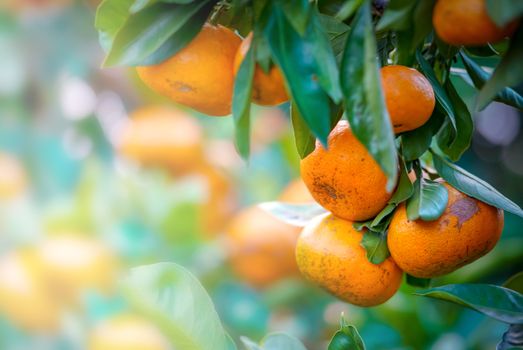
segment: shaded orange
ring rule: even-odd
[[[280,195],[278,200],[282,202],[293,203],[307,203],[314,202],[313,198],[305,184],[300,178],[299,178],[290,182]]]
[[[390,257],[380,264],[374,264],[368,261],[365,249],[360,245],[363,233],[354,229],[352,222],[337,218],[330,213],[316,218],[304,228],[298,240],[296,250],[296,258],[299,269],[305,277],[339,298],[355,305],[364,306],[374,306],[385,302],[395,294],[401,284],[402,272]]]
[[[518,25],[518,21],[515,21],[502,28],[498,27],[489,16],[487,10],[485,0],[438,0],[433,11],[433,26],[438,36],[444,41],[452,45],[479,46],[497,42],[508,36],[512,35]]]
[[[386,177],[382,170],[365,148],[352,133],[346,121],[341,121],[329,135],[327,151],[318,141],[314,151],[301,161],[301,177],[316,201],[323,207],[337,216],[346,220],[359,221],[368,219],[376,215],[387,203],[391,196],[386,190]]]
[[[123,129],[119,143],[119,152],[125,157],[146,166],[156,166],[175,171],[183,171],[194,167],[202,163],[203,153],[203,132],[197,121],[188,114],[177,109],[161,106],[151,106],[138,109],[132,113],[129,120]]]
[[[289,100],[289,98],[285,88],[285,82],[280,70],[277,66],[273,65],[270,69],[268,73],[264,72],[262,68],[258,65],[256,65],[254,74],[253,83],[252,100],[257,104],[265,106],[272,106],[280,104]],[[248,51],[252,42],[253,36],[252,31],[243,41],[237,51],[234,62],[234,74],[236,75],[244,58]]]
[[[26,173],[18,159],[8,154],[0,152],[0,199],[7,199],[15,197],[20,194],[26,189],[27,185]]]
[[[401,205],[396,211],[389,227],[388,236],[388,246],[391,254],[398,265],[406,272],[416,277],[429,278],[440,276],[451,272],[478,259],[493,249],[500,237],[504,222],[503,211],[463,194],[449,185],[445,184],[449,194],[449,199],[447,207],[441,217],[434,221],[408,221],[405,205]]]
[[[241,41],[240,37],[229,29],[220,25],[216,26],[205,24],[199,34],[185,47],[173,56],[158,65],[137,67],[138,74],[144,83],[159,94],[169,97],[176,102],[194,109],[202,113],[213,116],[223,116],[231,113],[231,106],[234,80],[233,71],[234,58]]]
[[[415,69],[399,65],[391,65],[381,68],[381,76],[384,96],[387,108],[395,134],[415,129],[421,126],[427,122],[432,114],[435,106],[435,98],[433,89],[429,81],[419,72]]]

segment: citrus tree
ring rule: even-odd
[[[383,303],[397,291],[405,271],[409,284],[427,288],[431,278],[447,274],[487,254],[499,240],[506,212],[523,217],[523,210],[486,182],[455,164],[470,146],[474,125],[471,112],[482,110],[494,100],[523,110],[523,98],[517,91],[523,81],[523,28],[520,24],[523,4],[516,0],[401,0],[381,1],[359,0],[200,0],[104,0],[97,10],[96,25],[106,55],[103,66],[134,66],[140,78],[153,91],[208,116],[232,116],[236,127],[235,142],[239,154],[247,160],[250,149],[250,103],[266,106],[287,104],[294,133],[297,154],[301,157],[301,176],[316,203],[311,205],[268,203],[261,206],[280,218],[305,227],[297,243],[297,262],[302,274],[341,299],[363,307]],[[523,295],[496,285],[443,285],[418,294],[448,300],[474,309],[511,325],[498,348],[503,349],[519,346],[523,311]],[[344,322],[332,340],[331,349],[364,348],[355,329]],[[249,349],[303,348],[292,340],[270,339],[259,345],[245,341]],[[455,85],[457,77],[478,90],[474,104],[467,106]]]

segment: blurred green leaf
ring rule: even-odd
[[[133,3],[127,0],[104,0],[97,9],[95,21],[95,27],[99,32],[99,37],[100,43],[105,52],[109,52],[111,48],[114,38],[119,30],[121,29],[130,15],[130,8]]]
[[[474,47],[467,47],[466,50],[469,53],[475,56],[486,57],[495,56],[499,56],[500,54],[493,46],[492,44],[488,43],[487,45]],[[463,52],[463,48],[462,50],[459,52]]]
[[[240,337],[247,350],[307,350],[300,340],[296,338],[285,333],[272,333],[263,338],[260,345],[245,337]]]
[[[520,272],[512,276],[505,282],[503,286],[506,288],[511,289],[520,293],[523,293],[523,272]]]
[[[322,143],[326,144],[331,128],[329,118],[323,117],[330,114],[329,99],[318,80],[318,75],[320,74],[319,63],[314,60],[316,47],[310,37],[311,28],[308,28],[305,38],[300,36],[288,21],[280,5],[270,2],[262,15],[262,23],[264,23],[264,35],[268,42],[273,58],[281,69],[291,93],[293,99],[302,117],[312,132]]]
[[[406,275],[406,283],[412,286],[417,287],[426,288],[430,286],[431,280],[432,279],[421,278],[415,277],[411,275],[407,274]]]
[[[376,30],[379,31],[391,30],[400,31],[407,29],[411,26],[412,13],[417,3],[417,0],[391,0],[388,4],[385,11],[383,15],[376,26]]]
[[[503,27],[511,21],[516,19],[523,14],[523,2],[516,0],[486,0],[486,4],[487,10],[489,15],[493,20],[499,27]]]
[[[191,24],[190,31],[184,30],[185,35],[176,37],[177,40],[169,45],[169,49],[166,49],[164,45],[178,31],[184,28],[189,28],[184,26],[188,22],[196,20],[195,15],[205,6],[209,12],[212,7],[207,5],[211,4],[216,0],[204,0],[199,2],[185,5],[175,5],[159,3],[150,6],[141,11],[130,16],[116,35],[112,46],[104,62],[104,66],[109,66],[118,64],[134,66],[144,64],[144,60],[156,51],[161,49],[163,60],[172,55],[191,41],[198,32]],[[201,20],[197,22],[197,27],[201,27],[206,19]]]
[[[520,26],[511,40],[509,48],[494,71],[490,79],[485,84],[479,93],[476,105],[476,109],[479,110],[483,109],[503,88],[516,86],[523,81],[523,65],[520,63],[523,62],[523,26]]]
[[[349,0],[344,2],[342,6],[340,7],[335,15],[335,18],[341,21],[345,20],[355,14],[358,9],[362,4],[365,0]]]
[[[150,318],[165,334],[174,348],[193,350],[207,349],[226,350],[231,350],[230,339],[223,328],[210,298],[198,280],[184,268],[174,263],[159,263],[131,269],[129,274],[123,281],[122,287],[125,295],[135,309]]]
[[[361,246],[366,250],[366,254],[367,258],[371,263],[376,264],[380,264],[386,260],[390,255],[387,244],[387,235],[383,232],[376,232],[371,230],[367,230],[364,234],[360,243]]]
[[[467,72],[476,89],[480,90],[484,85],[486,81],[490,79],[490,74],[484,71],[480,66],[464,53],[463,49],[460,53],[462,61]],[[499,92],[495,96],[494,100],[512,106],[521,110],[523,110],[523,97],[511,88],[505,87]]]
[[[303,227],[307,225],[310,221],[320,215],[327,213],[327,211],[317,203],[305,204],[293,204],[281,202],[266,202],[259,204],[259,207],[277,218],[291,225]]]
[[[339,330],[335,333],[333,337],[330,341],[328,346],[328,350],[365,350],[365,345],[360,335],[355,327],[351,325],[347,324],[342,316],[341,322],[341,326]]]
[[[434,166],[441,177],[451,185],[460,191],[474,198],[501,209],[505,210],[521,217],[523,217],[523,210],[516,204],[504,196],[488,183],[481,179],[469,173],[455,164],[448,161],[441,156],[433,152],[432,151],[433,156]]]
[[[130,10],[131,13],[135,13],[140,11],[147,7],[160,2],[166,3],[179,4],[188,4],[193,2],[196,0],[134,0],[134,2],[131,7]],[[128,0],[131,1],[133,0]]]
[[[378,67],[375,37],[372,28],[370,9],[370,4],[367,0],[360,8],[353,21],[343,55],[341,71],[341,84],[345,105],[345,112],[349,121],[352,131],[359,140],[367,149],[383,170],[387,177],[387,188],[390,192],[396,184],[398,173],[398,161],[392,128],[381,89],[381,82]]]
[[[416,292],[415,295],[424,296],[447,301],[472,309],[501,322],[512,324],[523,324],[523,295],[509,289],[493,285],[483,284],[455,284],[451,285],[447,285]]]
[[[279,1],[288,20],[294,28],[300,35],[304,35],[307,29],[313,8],[308,0],[295,0],[291,1],[279,0]]]
[[[466,105],[461,98],[449,78],[446,80],[445,87],[448,97],[454,109],[455,115],[455,129],[451,128],[449,124],[444,125],[437,135],[438,143],[441,150],[454,161],[458,161],[461,156],[469,147],[472,139],[473,129],[473,123],[471,115]]]
[[[432,25],[432,20],[431,22],[433,8],[436,0],[418,0],[418,1],[413,13],[413,35],[411,45],[411,50],[415,50],[425,39],[431,32],[433,28]]]
[[[414,193],[407,201],[406,207],[408,219],[411,221],[421,219],[425,221],[431,221],[436,220],[443,214],[448,202],[448,191],[442,184],[422,177],[420,172],[417,175],[417,179],[414,184]]]
[[[300,114],[294,103],[292,103],[291,106],[290,111],[296,148],[301,159],[305,158],[309,154],[315,149],[315,139],[308,128]]]
[[[496,350],[515,350],[523,348],[523,325],[518,324],[516,325],[510,325],[507,331],[503,335],[502,339],[498,345],[497,344]]]
[[[235,141],[236,147],[240,155],[245,159],[249,158],[250,146],[250,111],[252,91],[253,82],[255,67],[254,52],[253,45],[251,45],[241,64],[235,79],[232,106],[232,112],[235,125]]]

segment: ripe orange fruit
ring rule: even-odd
[[[47,290],[47,286],[42,267],[33,250],[24,249],[11,252],[3,256],[0,260],[0,314],[3,315],[15,325],[25,330],[33,332],[52,332],[58,329],[61,311],[59,304]]]
[[[446,274],[474,261],[489,252],[496,244],[500,237],[504,222],[503,211],[466,195],[460,192],[449,185],[445,184],[449,194],[449,199],[447,207],[440,218],[431,222],[421,220],[409,221],[407,217],[405,205],[400,206],[396,211],[390,224],[388,234],[388,246],[392,256],[400,268],[413,276],[423,278],[430,278]]]
[[[159,106],[152,106],[139,109],[131,114],[130,119],[124,127],[119,142],[119,152],[125,157],[144,165],[161,167],[176,171],[183,171],[194,167],[202,161],[203,153],[203,133],[200,126],[196,120],[186,113],[177,109]]]
[[[96,326],[89,338],[88,350],[165,350],[170,349],[169,342],[156,326],[150,322],[137,316],[129,314],[122,314],[103,321]]]
[[[294,257],[294,248],[301,228],[285,223],[256,206],[242,210],[232,221],[226,230],[227,237],[227,248],[231,265],[235,273],[243,280],[255,287],[262,288],[290,276],[297,275],[298,271]]]
[[[95,239],[74,234],[61,234],[56,236],[47,238],[37,247],[37,253],[43,270],[53,292],[68,301],[75,302],[79,301],[82,293],[92,290],[99,292],[107,293],[111,291],[118,276],[116,258],[107,246]]]
[[[230,114],[234,81],[233,70],[234,57],[241,42],[241,38],[229,29],[220,25],[216,26],[205,24],[199,34],[185,47],[169,59],[157,65],[137,67],[138,74],[144,83],[159,94],[167,96],[176,102],[194,109],[205,114],[215,116],[222,116]]]
[[[435,106],[435,98],[433,89],[429,81],[419,72],[415,69],[399,65],[391,65],[381,68],[381,74],[383,91],[387,108],[395,133],[399,133],[415,129],[425,124],[431,116]]]
[[[486,7],[485,0],[438,0],[433,11],[433,22],[434,28],[438,36],[447,43],[453,45],[479,46],[497,42],[510,35],[514,32],[518,25],[517,21],[511,23],[502,28],[498,27],[489,16]]]
[[[380,304],[386,301],[394,295],[400,286],[402,278],[402,272],[390,257],[380,264],[374,264],[368,261],[365,250],[360,244],[363,234],[352,227],[353,223],[336,217],[330,214],[326,214],[318,217],[306,226],[299,237],[296,248],[296,260],[301,273],[308,279],[325,289],[339,298],[355,305],[364,306],[372,306]]]
[[[265,106],[274,106],[286,102],[289,98],[286,91],[284,79],[279,68],[274,65],[270,68],[269,72],[265,73],[262,68],[257,65],[255,68],[253,83],[252,100],[257,104]],[[234,62],[234,74],[236,75],[242,62],[250,47],[253,35],[252,31],[242,42],[236,54]]]
[[[26,174],[19,161],[11,155],[4,153],[0,153],[0,199],[10,199],[22,193],[27,186]]]
[[[391,196],[386,190],[386,177],[382,170],[365,148],[352,133],[346,121],[341,121],[333,130],[329,137],[327,151],[318,141],[314,151],[301,161],[301,177],[316,201],[326,209],[341,218],[353,221],[359,221],[368,219],[376,215],[387,203]]]

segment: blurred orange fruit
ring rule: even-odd
[[[272,106],[280,104],[289,100],[285,87],[285,82],[280,70],[277,66],[273,65],[267,74],[260,66],[256,65],[254,74],[253,83],[252,100],[257,104],[265,106]],[[252,31],[242,42],[236,54],[234,62],[234,74],[236,75],[249,49],[252,42],[253,35]]]
[[[147,320],[137,316],[129,314],[121,314],[103,321],[97,325],[89,337],[88,346],[88,350],[166,350],[170,349],[169,342],[156,326]]]
[[[15,325],[25,330],[33,332],[53,332],[57,330],[59,326],[60,316],[60,306],[56,299],[49,293],[41,264],[35,254],[33,250],[25,249],[12,251],[0,259],[0,312]]]
[[[452,45],[479,46],[497,42],[508,36],[512,35],[518,25],[518,21],[515,21],[503,27],[498,27],[489,16],[487,9],[485,0],[438,0],[433,10],[433,26],[438,36],[447,43]]]
[[[7,9],[15,11],[20,12],[27,10],[36,10],[58,8],[65,7],[71,5],[73,2],[73,0],[0,0],[0,9]]]
[[[94,290],[106,294],[111,292],[118,275],[117,258],[105,244],[97,239],[75,234],[59,234],[47,238],[37,246],[37,254],[46,277],[53,292],[63,299],[73,302],[78,302],[83,292]]]
[[[278,200],[282,202],[295,203],[305,203],[314,202],[314,200],[308,189],[303,181],[299,178],[294,180],[290,182],[287,186],[282,192]]]
[[[234,83],[233,68],[234,58],[241,41],[240,37],[229,29],[220,25],[216,26],[205,24],[199,34],[185,47],[173,56],[158,65],[137,67],[137,72],[144,83],[159,94],[169,97],[176,102],[194,109],[202,113],[213,116],[223,116],[231,113],[232,96]]]
[[[193,168],[202,162],[203,154],[203,132],[197,121],[188,114],[178,109],[160,106],[152,106],[139,109],[132,113],[129,120],[123,129],[119,145],[119,152],[125,157],[147,166],[156,166],[166,168],[173,171],[182,171]]]
[[[474,261],[492,250],[500,238],[504,221],[503,211],[466,195],[445,183],[449,196],[448,204],[442,216],[434,221],[409,221],[407,217],[406,208],[404,204],[397,209],[390,224],[388,234],[388,246],[392,256],[401,269],[413,276],[423,278],[431,278],[446,274]]]
[[[296,250],[296,261],[301,272],[305,277],[339,298],[355,305],[368,307],[384,303],[396,293],[402,281],[402,272],[390,257],[380,264],[374,264],[368,261],[365,249],[360,245],[363,233],[354,229],[352,222],[337,218],[329,214],[318,217],[305,227],[298,239]]]
[[[383,90],[387,108],[395,134],[415,129],[421,126],[427,122],[432,114],[435,106],[435,98],[433,89],[429,81],[419,72],[415,69],[399,65],[391,65],[381,68],[381,75]]]
[[[341,121],[332,131],[328,140],[328,151],[318,141],[314,151],[301,161],[301,177],[315,200],[323,207],[337,216],[346,220],[359,221],[374,217],[386,205],[392,194],[386,191],[387,178],[379,166],[366,149],[352,133],[346,121]]]
[[[27,188],[27,183],[26,174],[18,159],[6,153],[0,153],[0,199],[7,199],[12,198],[22,193]]]

